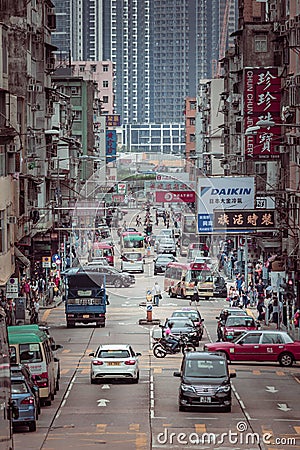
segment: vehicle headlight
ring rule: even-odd
[[[231,387],[229,384],[228,385],[220,386],[217,391],[218,393],[222,392],[226,393],[230,391]]]
[[[185,384],[181,384],[181,387],[182,391],[187,392],[191,392],[195,393],[195,390],[193,386]]]

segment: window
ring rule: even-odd
[[[81,90],[80,86],[72,86],[70,87],[71,91],[71,95],[76,96],[80,96],[81,94]]]
[[[108,72],[109,66],[107,65],[103,65],[103,72]]]
[[[193,101],[193,103],[191,100],[190,105],[190,110],[195,110],[196,108],[196,102]]]
[[[80,65],[79,67],[79,71],[82,72],[86,71],[85,70],[85,65]]]
[[[248,335],[247,335],[242,339],[238,342],[240,343],[245,344],[257,344],[259,343],[261,334],[250,334]]]
[[[256,35],[254,39],[255,52],[267,52],[268,50],[267,35]]]
[[[108,88],[109,87],[109,83],[108,80],[104,80],[102,83],[102,85],[104,88]]]
[[[189,141],[191,142],[195,142],[196,141],[196,137],[195,134],[190,134],[189,137]]]
[[[5,176],[6,174],[6,161],[5,146],[1,145],[0,148],[0,176]]]
[[[91,72],[96,72],[97,68],[97,66],[95,65],[91,65],[91,69],[90,67]]]
[[[284,341],[281,335],[276,333],[267,333],[269,334],[264,334],[262,340],[262,344],[283,344],[284,342]]]
[[[195,118],[191,118],[189,119],[190,125],[195,125]]]
[[[109,100],[108,96],[103,96],[102,102],[104,103],[108,103],[108,98]]]
[[[82,119],[82,111],[78,110],[74,110],[73,112],[73,116],[75,121],[81,121]]]

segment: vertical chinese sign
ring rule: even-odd
[[[255,126],[259,120],[272,121],[278,124],[281,122],[280,117],[281,83],[277,68],[268,67],[270,68],[245,68],[244,73],[244,132],[247,128]],[[281,140],[281,126],[271,126],[273,127],[262,128],[254,135],[245,135],[245,158],[249,160],[274,159],[280,158],[277,150]]]
[[[111,162],[116,160],[117,140],[116,130],[107,130],[106,133],[106,159],[107,163]]]

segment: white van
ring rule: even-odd
[[[130,252],[124,252],[121,257],[121,268],[122,272],[139,272],[143,273],[144,271],[144,256],[142,252],[132,251]]]

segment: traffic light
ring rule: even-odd
[[[296,296],[295,293],[294,282],[292,279],[288,279],[288,280],[285,285],[284,290],[284,298],[289,301],[293,301],[294,300]]]

